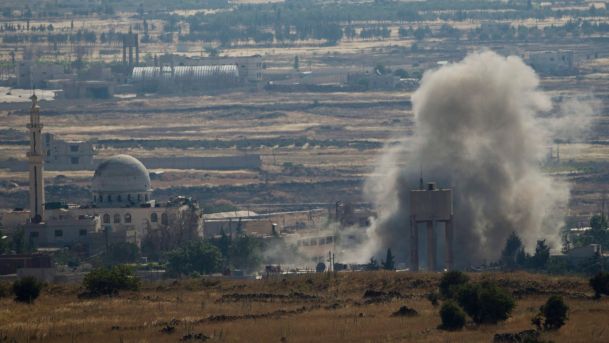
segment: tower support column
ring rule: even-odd
[[[436,242],[434,229],[435,225],[435,221],[431,220],[426,222],[427,224],[427,271],[435,271],[436,267]]]
[[[410,257],[411,271],[418,271],[419,269],[418,243],[418,229],[416,219],[414,215],[410,217]]]

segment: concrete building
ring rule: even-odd
[[[575,65],[574,51],[543,51],[541,52],[530,52],[528,55],[527,62],[536,72],[551,75],[563,75],[575,73],[577,69]]]
[[[419,223],[426,223],[425,231],[427,256],[426,263],[427,271],[434,271],[439,268],[436,262],[437,256],[437,223],[444,223],[444,240],[445,252],[444,256],[445,260],[444,269],[449,270],[452,268],[453,250],[452,251],[453,231],[453,213],[452,190],[448,189],[437,189],[434,183],[428,183],[427,189],[412,190],[410,193],[410,240],[411,262],[411,271],[419,271]]]
[[[85,141],[66,141],[56,138],[56,136],[50,133],[43,134],[44,154],[44,163],[47,170],[92,170],[94,166],[94,159],[95,151],[94,146],[91,142]]]
[[[34,88],[48,88],[48,80],[61,79],[71,79],[74,75],[68,72],[62,65],[51,63],[40,63],[33,60],[23,60],[18,63],[16,69],[16,86],[19,88],[29,89]]]

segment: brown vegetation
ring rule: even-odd
[[[422,274],[383,272],[360,272],[362,273],[314,274],[295,276],[281,276],[264,280],[193,279],[144,284],[142,290],[136,293],[122,293],[117,297],[78,300],[79,287],[74,285],[47,287],[35,305],[17,304],[10,298],[0,298],[0,338],[15,339],[19,342],[36,340],[48,342],[82,341],[93,342],[133,341],[142,342],[175,342],[179,340],[241,342],[320,342],[343,341],[353,342],[402,341],[443,342],[490,342],[496,333],[511,333],[532,329],[531,320],[550,294],[561,294],[570,307],[569,320],[559,331],[542,334],[541,339],[559,342],[604,342],[609,340],[609,332],[605,329],[609,314],[608,299],[594,300],[586,279],[575,277],[555,277],[522,273],[500,274],[471,274],[472,282],[491,278],[517,296],[517,306],[510,319],[498,325],[473,326],[470,322],[463,331],[449,332],[436,329],[440,323],[438,311],[425,297],[429,292],[437,290],[440,274]],[[416,310],[417,316],[391,316],[403,306]],[[366,300],[381,297],[384,301],[367,302]]]

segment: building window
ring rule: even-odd
[[[151,222],[155,223],[158,222],[158,215],[156,213],[152,213],[150,219],[151,217]]]
[[[132,201],[132,197],[131,194],[128,194],[128,201],[131,202]]]
[[[39,237],[39,232],[35,231],[31,231],[33,232],[30,232],[30,238],[35,238]]]
[[[149,199],[149,197],[147,193],[145,196],[145,201],[148,201]]]
[[[132,219],[130,214],[128,213],[127,212],[124,216],[124,219],[125,223],[131,223],[131,221]]]
[[[122,196],[120,195],[117,196],[117,201],[120,202],[122,202]]]
[[[104,214],[103,217],[103,223],[105,224],[109,224],[110,222],[110,215],[108,214]]]
[[[103,197],[104,196],[100,195],[98,197],[99,202],[102,203],[103,201]]]
[[[77,145],[71,145],[70,147],[70,151],[73,152],[78,152],[79,148],[79,146]]]
[[[112,202],[112,198],[111,195],[107,195],[107,200],[108,202]]]
[[[71,164],[79,164],[79,158],[77,157],[71,157],[70,160],[71,160]]]
[[[57,237],[63,237],[63,231],[61,230],[55,230],[54,232],[54,236]]]
[[[87,231],[86,229],[83,229],[79,230],[79,235],[81,236],[85,236],[87,235]]]
[[[114,223],[119,223],[121,222],[121,218],[120,214],[115,214],[114,217]]]
[[[161,216],[161,224],[164,225],[168,225],[168,217],[166,213],[163,213]]]
[[[138,202],[141,201],[141,194],[138,194],[137,197]]]

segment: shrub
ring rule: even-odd
[[[117,295],[120,290],[124,290],[137,291],[139,288],[139,279],[134,276],[131,268],[122,265],[118,265],[110,268],[97,268],[86,275],[83,281],[83,286],[86,288],[90,295],[96,296],[103,295]]]
[[[512,296],[506,290],[499,287],[495,284],[490,282],[483,282],[479,284],[469,284],[462,287],[458,294],[458,302],[475,323],[495,323],[507,319],[515,306],[515,302]]]
[[[568,307],[563,301],[562,297],[554,295],[550,297],[545,304],[540,307],[540,312],[538,316],[533,319],[533,323],[540,329],[542,321],[543,319],[543,328],[546,330],[557,330],[564,325],[567,318]]]
[[[602,294],[609,295],[609,273],[600,272],[589,280],[589,284],[593,289],[595,293],[595,298],[600,298]]]
[[[9,284],[2,282],[0,282],[0,298],[7,297],[10,295],[11,291]]]
[[[446,301],[442,306],[440,310],[440,315],[442,322],[440,328],[446,330],[450,330],[450,331],[462,329],[465,324],[465,314],[461,308],[456,304],[452,301]]]
[[[437,293],[433,292],[429,293],[428,293],[426,297],[434,307],[438,306],[439,297]]]
[[[457,295],[459,288],[468,283],[470,278],[465,274],[459,271],[450,271],[445,273],[444,273],[440,281],[439,288],[440,295],[445,299],[453,299]]]
[[[222,267],[223,261],[221,252],[217,247],[210,243],[205,241],[194,241],[184,246],[168,252],[167,257],[168,264],[167,265],[168,272],[175,275],[188,275],[195,272],[203,275],[222,271]]]
[[[43,284],[33,277],[25,277],[18,280],[13,283],[13,292],[15,296],[15,301],[33,304],[34,300],[39,296]]]

